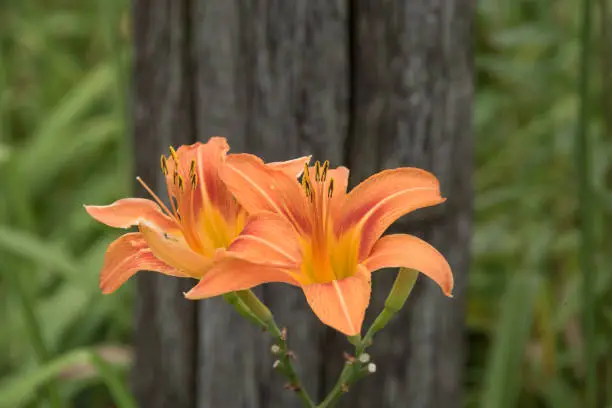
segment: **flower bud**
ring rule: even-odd
[[[373,363],[369,363],[367,367],[368,372],[371,373],[375,373],[376,371],[376,365]]]
[[[368,353],[364,353],[359,356],[359,361],[364,364],[369,362],[370,360],[370,355]]]

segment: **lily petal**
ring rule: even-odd
[[[103,267],[100,276],[100,287],[103,293],[108,294],[114,292],[130,278],[140,270],[155,271],[171,276],[184,277],[188,277],[174,268],[158,259],[154,256],[140,233],[129,233],[123,235],[111,243],[107,250]]]
[[[334,180],[333,191],[330,200],[330,205],[332,217],[335,220],[340,216],[343,204],[345,203],[349,177],[349,169],[343,166],[341,166],[334,169],[329,170],[328,180]],[[327,184],[327,188],[329,188],[329,181]]]
[[[392,223],[402,216],[417,209],[442,203],[446,200],[440,194],[439,182],[433,174],[417,168],[401,168],[390,170],[385,170],[370,177],[360,184],[349,193],[342,209],[342,216],[336,227],[338,236],[356,226],[361,230],[361,244],[359,254],[359,261],[365,259],[376,241]]]
[[[312,156],[310,155],[286,161],[278,162],[273,162],[266,164],[275,169],[280,170],[288,174],[297,178],[303,175],[304,165],[310,162]]]
[[[227,256],[217,261],[214,265],[204,276],[197,285],[184,295],[189,299],[200,299],[207,298],[235,291],[249,289],[264,283],[271,282],[281,282],[298,286],[297,282],[287,270],[270,266],[258,265],[243,259]]]
[[[204,144],[200,144],[197,150],[197,167],[199,182],[205,187],[203,191],[213,205],[224,215],[226,219],[233,219],[236,215],[238,207],[230,192],[219,177],[219,171],[224,162],[226,155],[229,150],[229,146],[226,139],[222,137],[211,137],[208,142]]]
[[[283,217],[279,214],[273,213],[260,213],[249,217],[245,226],[241,233],[232,243],[228,248],[228,252],[235,255],[258,264],[270,264],[283,265],[290,269],[298,269],[301,262],[301,255],[300,248],[296,233],[291,224]]]
[[[273,168],[267,165],[258,157],[250,154],[236,154],[228,156],[220,174],[222,179],[246,211],[252,214],[263,212],[274,212],[282,214],[293,223],[296,228],[307,233],[311,231],[310,214],[307,209],[307,199],[295,177],[290,176],[284,172]]]
[[[151,224],[142,221],[138,226],[142,236],[155,256],[164,262],[174,267],[187,275],[196,278],[200,278],[210,268],[212,261],[191,250],[181,235],[171,235]]]
[[[454,279],[450,266],[442,254],[432,246],[426,242],[414,236],[403,234],[386,235],[376,242],[369,257],[363,263],[366,268],[372,272],[381,268],[394,267],[404,267],[416,270],[424,274],[436,282],[440,287],[446,296],[450,296],[454,285]]]
[[[98,221],[109,226],[116,228],[128,228],[137,224],[142,221],[146,221],[155,225],[162,229],[174,230],[178,228],[175,222],[161,211],[160,207],[154,202],[150,200],[141,198],[124,198],[116,201],[110,205],[102,206],[98,206],[88,205],[84,206],[89,215]]]
[[[309,304],[313,311],[323,323],[349,336],[355,335],[360,333],[366,310],[370,300],[371,286],[370,272],[360,264],[357,273],[350,277],[344,279],[322,284],[318,283],[302,286]]]

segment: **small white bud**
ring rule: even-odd
[[[276,355],[280,353],[281,349],[280,348],[277,344],[273,344],[271,347],[271,352]]]
[[[367,367],[368,372],[371,373],[375,373],[376,371],[376,365],[373,363],[369,363]]]
[[[368,353],[364,353],[359,356],[359,361],[364,364],[369,362],[370,360],[370,355]]]
[[[281,363],[280,360],[276,360],[273,364],[273,369],[274,369],[278,368]]]

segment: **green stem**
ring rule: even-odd
[[[580,100],[578,116],[578,127],[576,135],[577,167],[579,190],[579,216],[581,227],[581,246],[580,257],[583,280],[582,285],[582,320],[585,340],[584,345],[584,352],[586,371],[586,407],[592,408],[596,407],[596,365],[594,285],[594,279],[596,275],[595,264],[592,254],[595,247],[594,231],[595,209],[593,208],[594,198],[592,183],[592,149],[590,144],[588,128],[589,84],[590,60],[591,0],[584,0],[582,4],[581,42],[581,54],[578,91]]]
[[[414,270],[405,268],[400,268],[397,275],[392,288],[385,302],[384,308],[375,320],[368,330],[361,343],[357,348],[357,355],[361,354],[371,343],[375,334],[384,328],[397,312],[401,310],[410,294],[418,277],[418,272]]]
[[[360,360],[366,349],[372,342],[375,334],[384,328],[397,312],[401,310],[410,294],[418,277],[418,272],[414,270],[400,267],[392,288],[385,302],[384,308],[367,331],[365,336],[361,339],[357,336],[349,336],[348,341],[355,345],[356,358],[346,362],[344,367],[334,387],[333,388],[318,408],[329,408],[336,405],[344,393],[348,392],[348,387],[363,377],[368,374],[367,362],[363,363]]]
[[[353,366],[350,362],[346,362],[344,367],[336,383],[333,388],[327,396],[317,408],[329,408],[335,406],[346,391],[346,387],[348,386],[348,381],[351,377]]]
[[[298,396],[301,400],[304,407],[311,408],[316,408],[315,404],[301,383],[292,363],[292,354],[287,345],[286,333],[280,329],[275,321],[271,312],[259,299],[251,290],[244,290],[236,292],[237,297],[240,299],[248,310],[262,322],[265,327],[275,339],[279,350],[276,354],[279,358],[276,368],[279,372],[288,378],[289,382],[289,386]]]
[[[236,292],[231,292],[224,295],[223,296],[226,301],[242,316],[248,320],[252,323],[260,327],[265,330],[268,326],[260,319],[254,314],[250,310],[241,299]]]

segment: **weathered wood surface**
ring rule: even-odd
[[[133,105],[132,109],[135,140],[136,172],[157,191],[164,191],[165,187],[159,167],[159,154],[167,153],[168,145],[189,143],[193,134],[191,100],[191,87],[185,74],[187,58],[185,23],[186,11],[183,2],[172,0],[136,0],[134,4],[133,24],[135,49],[133,84]],[[195,406],[196,396],[196,344],[197,338],[196,305],[184,299],[181,293],[189,288],[189,282],[142,272],[137,277],[138,296],[136,305],[134,345],[136,351],[132,382],[139,406],[149,408],[190,408]],[[138,185],[136,191],[146,195]]]
[[[440,179],[443,195],[449,198],[442,206],[418,211],[395,224],[394,230],[408,231],[423,237],[445,255],[453,268],[456,284],[453,299],[445,298],[433,282],[421,277],[407,305],[398,318],[381,335],[370,350],[381,371],[360,385],[358,392],[348,394],[344,407],[379,407],[442,408],[461,406],[461,392],[464,351],[464,307],[468,268],[471,215],[472,137],[471,123],[473,84],[472,80],[471,23],[474,8],[472,0],[420,0],[386,1],[357,0],[353,4],[355,43],[354,61],[350,68],[354,78],[352,98],[354,102],[351,129],[351,147],[347,159],[355,183],[380,169],[409,165],[430,170]],[[381,309],[393,279],[393,273],[377,272],[370,313]]]
[[[469,0],[340,1],[318,0],[272,1],[186,0],[134,0],[135,65],[133,106],[137,173],[164,190],[156,163],[169,144],[177,145],[218,135],[228,136],[233,151],[250,151],[272,161],[312,153],[315,159],[328,159],[334,164],[349,164],[353,184],[382,168],[413,165],[431,170],[440,178],[447,203],[436,211],[423,211],[401,221],[395,229],[417,232],[435,245],[450,261],[458,280],[453,301],[444,298],[438,288],[422,279],[407,309],[380,336],[371,350],[380,371],[364,381],[341,405],[355,407],[402,407],[460,407],[465,275],[467,271],[471,199],[471,106],[472,90],[470,32],[473,6]],[[282,389],[282,380],[271,370],[270,339],[235,315],[231,308],[218,299],[194,303],[183,300],[181,293],[190,283],[143,273],[139,278],[135,336],[136,358],[133,384],[140,406],[150,408],[299,407],[296,396]],[[311,394],[321,398],[335,380],[347,342],[317,322],[297,289],[272,284],[258,291],[289,331],[289,342],[298,354],[298,367]],[[393,279],[393,272],[381,271],[377,276],[369,317],[379,311]]]

